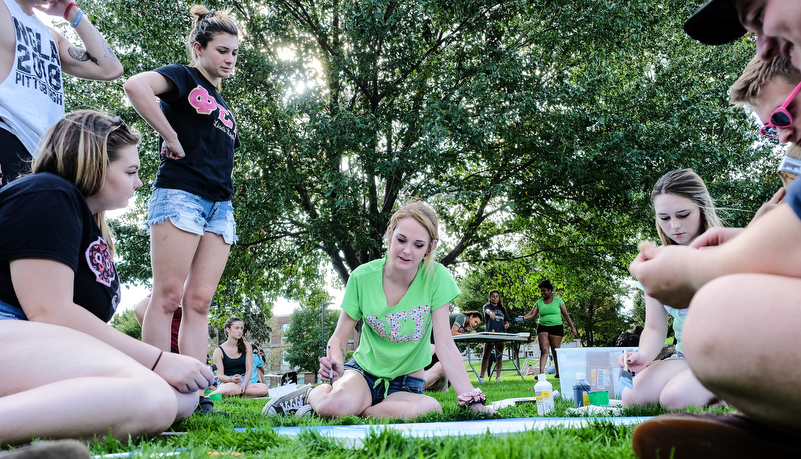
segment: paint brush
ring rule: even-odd
[[[330,380],[330,384],[333,385],[333,365],[331,357],[331,347],[332,346],[328,345],[328,352],[329,364],[331,365],[330,374],[329,372]]]
[[[785,188],[801,173],[801,147],[794,144],[788,147],[784,156],[777,170],[777,172],[781,179]]]
[[[625,366],[623,371],[621,371],[620,378],[620,382],[626,387],[633,390],[633,378],[634,374],[630,371],[628,361],[628,351],[626,348],[624,351],[624,364]]]

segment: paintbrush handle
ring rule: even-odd
[[[332,346],[328,345],[328,353],[329,363],[331,367],[329,375],[330,377],[330,384],[333,385],[333,363],[331,357],[331,347]]]

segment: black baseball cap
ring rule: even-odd
[[[712,45],[719,45],[731,42],[742,36],[747,32],[741,23],[735,6],[736,0],[711,0],[703,6],[684,23],[684,30],[689,36],[705,44]]]

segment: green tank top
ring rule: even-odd
[[[538,300],[534,305],[539,308],[539,313],[540,317],[538,323],[545,326],[562,325],[561,309],[560,306],[564,304],[564,301],[560,298],[554,297],[550,304],[545,304],[542,299]]]

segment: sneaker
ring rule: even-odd
[[[485,382],[484,378],[479,376],[477,379],[478,383],[483,384]]]
[[[21,447],[13,451],[0,453],[0,458],[5,459],[91,459],[90,452],[84,444],[74,440],[61,440],[59,441],[47,441]]]
[[[678,413],[657,416],[637,426],[633,433],[632,446],[636,456],[643,459],[676,457],[677,458],[707,458],[717,457],[730,459],[764,457],[801,457],[801,439],[770,428],[739,413],[731,414],[691,413]]]
[[[314,410],[310,404],[305,404],[300,408],[295,411],[295,415],[298,416],[312,416],[316,414]]]
[[[311,388],[311,384],[307,384],[299,387],[293,391],[271,400],[266,404],[262,411],[262,414],[269,415],[276,414],[287,415],[292,414],[303,407],[305,404],[307,394]]]
[[[495,380],[496,382],[500,382],[501,380],[501,378],[500,377],[496,377]]]
[[[194,412],[202,415],[206,415],[215,414],[225,416],[229,416],[229,413],[221,411],[215,409],[213,403],[210,398],[205,396],[201,396],[199,403]]]

